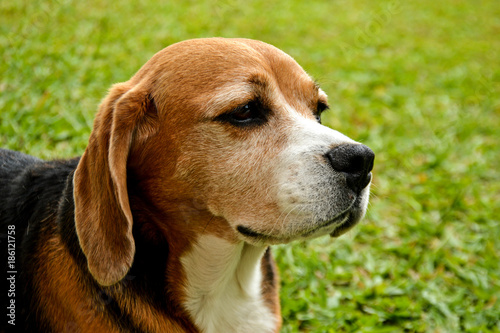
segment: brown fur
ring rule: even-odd
[[[100,106],[87,147],[74,173],[74,220],[80,246],[90,273],[102,290],[135,325],[148,332],[194,332],[198,331],[182,304],[186,298],[186,275],[180,258],[191,250],[200,235],[211,234],[234,244],[242,240],[231,221],[244,218],[255,223],[256,230],[265,230],[273,220],[278,227],[286,218],[272,199],[272,184],[267,181],[274,172],[273,159],[287,146],[292,125],[288,108],[293,108],[304,118],[315,119],[312,111],[319,101],[326,102],[313,81],[292,58],[275,48],[261,42],[248,40],[215,39],[194,40],[173,45],[155,55],[129,81],[114,85]],[[37,301],[53,331],[63,332],[77,327],[82,332],[119,332],[106,307],[95,301],[89,281],[65,246],[57,229],[44,230],[45,244],[37,255]],[[168,313],[155,306],[150,299],[138,296],[127,288],[127,275],[133,266],[137,251],[133,232],[139,233],[148,243],[168,244],[168,261],[165,266],[164,281],[170,289],[157,291],[168,294],[169,306]],[[235,108],[258,95],[272,112],[268,125],[256,132],[213,121],[216,117]],[[263,276],[261,293],[265,304],[276,318],[278,333],[281,323],[276,266],[268,250],[260,263]]]

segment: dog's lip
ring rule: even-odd
[[[268,243],[283,243],[287,241],[287,239],[285,238],[281,238],[274,236],[267,235],[263,233],[261,233],[243,225],[238,225],[236,229],[242,235],[247,239],[251,239],[252,241]]]
[[[254,241],[269,243],[285,243],[297,239],[307,239],[313,236],[320,236],[328,233],[332,237],[338,237],[343,234],[360,221],[358,212],[360,203],[360,196],[356,196],[348,208],[334,217],[319,224],[318,223],[310,229],[299,234],[278,236],[276,235],[269,235],[253,229],[244,225],[238,225],[236,228],[239,233],[247,239]]]
[[[252,229],[243,225],[238,225],[237,227],[237,231],[243,235],[247,237],[254,238],[262,238],[267,239],[265,238],[270,238],[270,236],[263,234]]]
[[[335,237],[335,238],[340,236],[343,234],[358,222],[359,220],[355,218],[352,214],[349,214],[348,218],[343,222],[338,225],[330,234],[331,237]]]
[[[350,214],[350,209],[340,214],[336,217],[329,221],[328,221],[316,229],[316,230],[331,226],[331,225],[336,224],[340,225],[346,222],[347,221],[346,218],[348,219]]]
[[[236,228],[239,233],[247,238],[254,239],[252,240],[279,242],[285,242],[298,237],[306,238],[316,233],[322,229],[334,227],[336,228],[329,234],[333,237],[337,230],[341,229],[344,230],[343,226],[347,224],[352,225],[352,220],[351,208],[338,215],[334,218],[316,227],[301,234],[287,236],[285,237],[277,237],[272,235],[268,235],[254,230],[246,226],[242,225],[238,225]]]
[[[346,223],[348,223],[351,218],[350,209],[348,209],[334,218],[309,231],[305,232],[307,233],[302,234],[303,237],[307,237],[318,232],[319,230],[330,227],[335,226],[335,230],[330,234],[332,234],[341,226]]]

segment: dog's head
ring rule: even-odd
[[[133,213],[129,201],[129,187],[132,180],[147,202],[167,216],[185,217],[183,222],[176,218],[163,222],[185,232],[221,232],[226,238],[243,240],[255,244],[274,244],[326,235],[339,236],[363,218],[367,206],[374,154],[369,148],[350,139],[339,132],[321,125],[320,115],[328,106],[327,96],[301,67],[288,55],[268,44],[251,40],[213,38],[187,41],[175,44],[159,52],[128,81],[114,86],[101,105],[88,146],[75,173],[74,184],[76,227],[82,248],[87,257],[90,270],[101,284],[112,284],[124,276],[131,265],[134,254],[134,240],[132,236]],[[197,214],[184,214],[195,209]]]

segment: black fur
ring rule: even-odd
[[[44,331],[44,326],[42,322],[38,322],[38,316],[32,309],[35,302],[32,282],[33,276],[33,269],[37,263],[34,254],[41,245],[39,241],[45,239],[44,235],[48,232],[52,232],[55,228],[55,218],[66,181],[69,175],[76,167],[78,160],[46,162],[33,157],[16,152],[0,149],[0,260],[4,277],[1,284],[2,304],[5,310],[12,300],[15,300],[15,327],[7,322],[14,317],[3,316],[0,326],[3,331],[33,332]],[[8,267],[8,241],[15,241],[15,258],[14,267]],[[6,277],[15,275],[15,289],[14,294],[8,295],[7,291],[11,289]],[[14,230],[15,234],[9,236],[9,230]],[[41,220],[47,221],[46,225],[40,224]],[[11,275],[10,271],[17,272]]]
[[[138,297],[145,298],[147,302],[170,314],[176,313],[164,292],[165,287],[165,271],[168,255],[168,246],[165,239],[152,239],[145,239],[137,224],[134,225],[134,237],[136,244],[136,254],[134,263],[128,275],[116,285],[109,287],[102,287],[96,283],[87,270],[86,258],[81,250],[75,228],[72,178],[79,159],[46,162],[30,156],[0,148],[0,260],[2,264],[3,276],[0,292],[2,296],[2,307],[6,310],[11,299],[15,299],[15,327],[7,322],[12,319],[5,315],[0,322],[0,332],[51,332],[42,315],[43,309],[38,309],[33,282],[35,278],[35,268],[38,264],[36,254],[44,245],[44,241],[54,233],[60,233],[65,245],[80,269],[80,279],[87,295],[91,295],[94,306],[90,309],[82,309],[82,311],[101,311],[106,319],[124,332],[137,332],[141,331],[119,307],[115,300],[116,294],[125,288]],[[8,267],[8,236],[9,226],[15,226],[15,236],[16,256],[14,270]],[[15,297],[7,297],[10,283],[7,279],[9,271],[16,271],[15,276]],[[186,330],[190,331],[190,324],[186,323]]]

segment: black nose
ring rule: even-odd
[[[373,165],[375,155],[373,151],[365,145],[359,144],[343,144],[334,148],[327,153],[326,156],[334,170],[345,173],[346,177],[347,186],[357,193],[359,193],[370,183],[371,177],[371,172]]]

